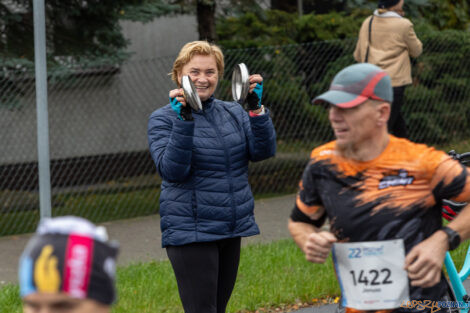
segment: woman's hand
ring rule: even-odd
[[[180,89],[174,89],[169,92],[169,97],[170,99],[174,98],[184,106],[186,106],[186,101],[184,97],[184,92],[182,88],[178,88]]]
[[[263,82],[263,79],[261,75],[259,74],[253,74],[252,76],[251,74],[249,78],[250,86],[249,92],[252,93],[255,88],[257,83],[260,84]]]
[[[262,110],[261,105],[262,107],[262,101],[261,103],[262,98],[263,88],[263,79],[261,75],[257,74],[252,74],[254,75],[250,75],[249,79],[250,85],[249,93],[246,100],[247,104],[247,109],[251,111],[254,111],[254,113],[258,113]]]
[[[187,104],[185,99],[184,97],[184,93],[183,89],[179,88],[181,89],[174,89],[169,92],[169,96],[170,102],[172,109],[176,112],[179,119],[182,120],[188,121],[192,121],[193,119],[191,111],[191,107]]]

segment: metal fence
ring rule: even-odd
[[[160,181],[148,151],[146,134],[147,120],[150,113],[168,102],[168,90],[175,88],[168,75],[174,59],[173,57],[131,62],[116,67],[49,71],[49,112],[52,200],[52,216],[70,214],[82,216],[98,222],[157,213]],[[278,194],[295,192],[298,180],[312,148],[333,138],[324,108],[312,106],[310,102],[312,98],[327,89],[332,78],[340,69],[354,62],[352,55],[356,40],[340,40],[297,45],[225,51],[226,65],[225,79],[220,81],[216,97],[231,100],[231,72],[236,63],[245,62],[252,73],[261,73],[265,80],[265,96],[263,102],[271,111],[278,137],[278,152],[275,158],[250,165],[250,179],[255,195]],[[413,64],[414,83],[406,89],[404,112],[411,139],[447,149],[454,148],[460,151],[470,149],[470,34],[463,32],[447,32],[423,35],[424,53]],[[0,68],[0,141],[2,146],[0,156],[0,235],[33,231],[39,219],[39,212],[34,73],[26,70]]]

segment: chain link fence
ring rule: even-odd
[[[52,216],[71,214],[82,216],[97,222],[148,215],[157,213],[160,181],[148,151],[146,134],[147,120],[150,113],[168,103],[168,90],[175,88],[168,75],[175,56],[150,60],[134,61],[112,67],[49,72],[49,112],[52,200]],[[265,96],[263,102],[271,111],[278,137],[278,152],[275,158],[250,165],[250,178],[255,195],[276,195],[295,192],[302,172],[312,148],[333,139],[325,109],[309,104],[312,98],[327,89],[334,75],[342,68],[353,63],[354,39],[285,46],[225,51],[226,71],[224,79],[220,81],[216,97],[231,101],[231,71],[236,64],[244,62],[252,73],[261,73],[265,80]],[[423,36],[424,52],[413,64],[414,84],[406,89],[404,112],[411,139],[447,149],[466,150],[470,148],[470,38],[469,32],[445,32]],[[0,155],[0,236],[33,231],[39,219],[39,207],[34,73],[26,70],[2,68],[0,72],[0,118],[2,151]]]

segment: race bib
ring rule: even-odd
[[[404,265],[405,255],[404,244],[402,239],[392,240],[368,242],[342,243],[335,243],[332,250],[334,263],[342,294],[343,306],[361,310],[377,310],[398,308],[405,301],[409,301],[409,293],[407,272],[403,269]]]

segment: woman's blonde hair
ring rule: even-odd
[[[224,59],[223,54],[221,50],[217,45],[210,43],[206,41],[195,41],[187,43],[183,46],[174,62],[172,72],[170,73],[173,81],[179,86],[178,78],[178,74],[181,72],[183,67],[196,55],[212,55],[215,57],[218,73],[219,78],[223,77],[224,69]]]

